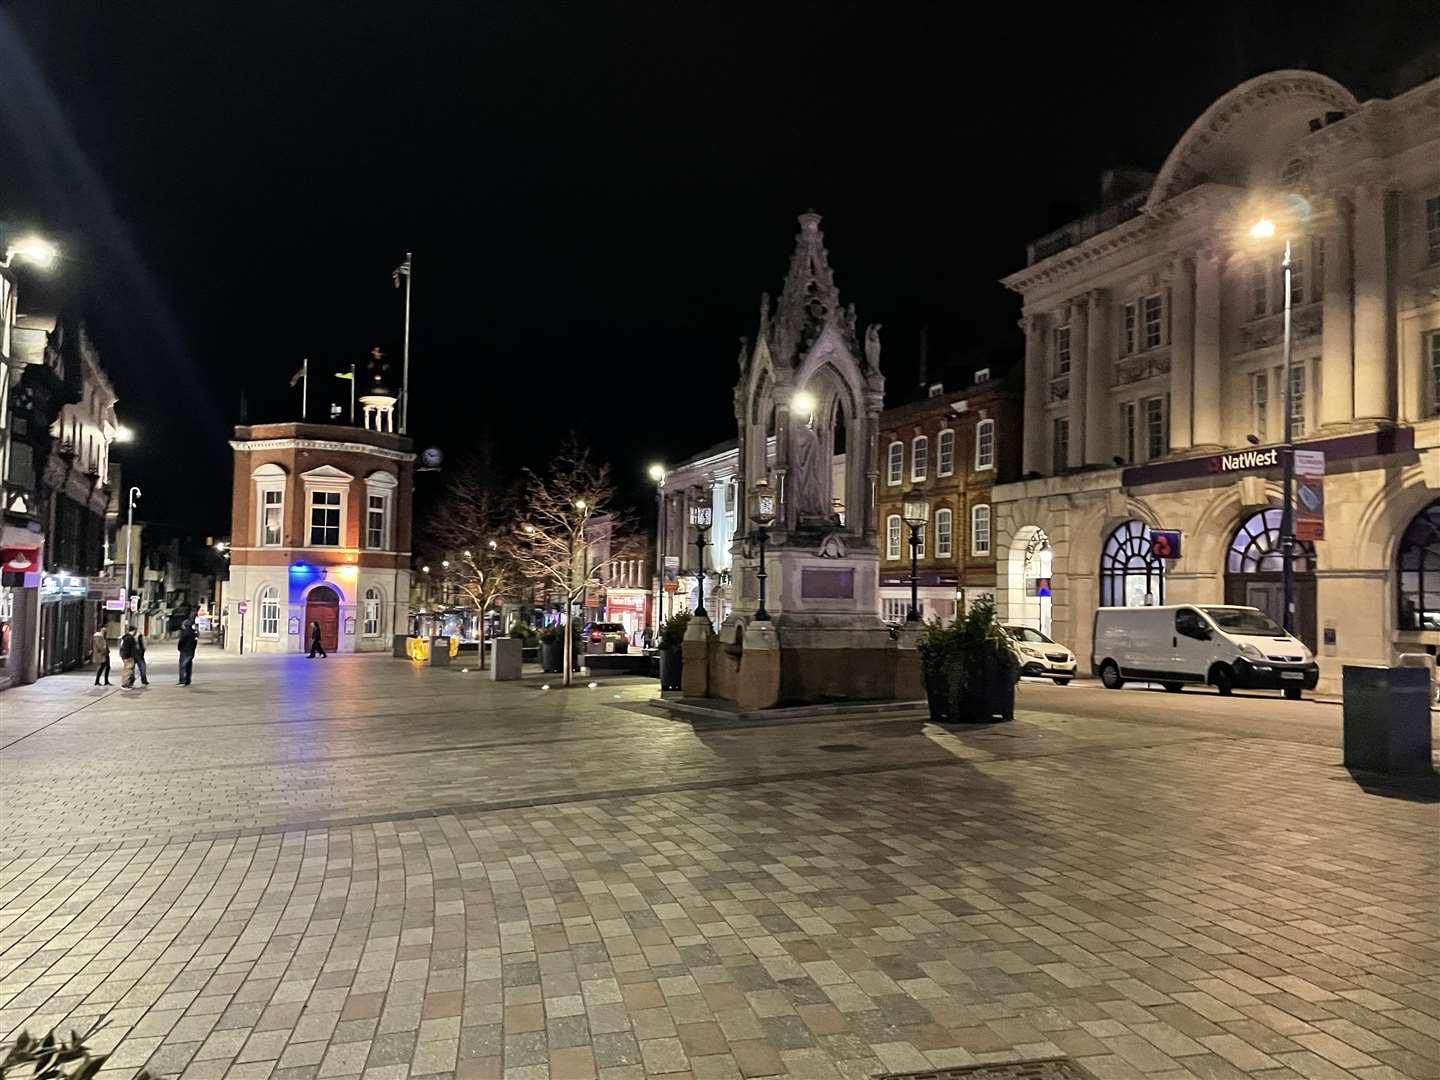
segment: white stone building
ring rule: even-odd
[[[1026,268],[1004,279],[1024,300],[1026,391],[1022,481],[993,491],[1000,610],[1005,619],[1036,621],[1042,604],[1054,634],[1089,661],[1093,610],[1101,604],[1232,602],[1254,604],[1280,619],[1280,454],[1266,453],[1282,441],[1280,240],[1292,241],[1293,413],[1299,446],[1326,453],[1324,537],[1296,548],[1296,628],[1320,656],[1322,691],[1338,688],[1343,663],[1388,664],[1399,653],[1440,647],[1440,80],[1432,79],[1387,99],[1359,102],[1345,87],[1314,71],[1280,71],[1252,79],[1222,96],[1186,132],[1155,177],[1121,177],[1102,209],[1032,244]],[[1150,551],[1150,528],[1183,530],[1182,558],[1162,563]],[[1041,557],[1049,563],[1053,597],[1037,600],[1024,587]],[[1277,221],[1280,236],[1262,247],[1248,227],[1262,215]]]

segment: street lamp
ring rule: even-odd
[[[791,407],[794,412],[807,418],[813,417],[817,404],[814,395],[806,391],[802,390],[795,393],[791,400]]]
[[[765,547],[769,537],[768,528],[776,519],[776,497],[764,477],[758,479],[748,498],[749,517],[756,527],[755,536],[759,550],[759,562],[757,574],[758,592],[758,607],[754,616],[755,621],[770,621],[770,616],[766,608],[766,590]]]
[[[923,493],[912,491],[903,499],[902,518],[911,530],[909,543],[911,551],[911,572],[910,577],[911,597],[906,622],[911,623],[918,623],[922,621],[919,611],[918,598],[918,555],[921,543],[921,531],[929,519],[930,505]]]
[[[1283,418],[1281,551],[1282,559],[1283,626],[1287,633],[1294,633],[1294,527],[1293,522],[1294,454],[1292,356],[1292,272],[1291,239],[1286,235],[1281,264],[1283,272],[1283,332],[1282,365]],[[1250,236],[1258,242],[1275,238],[1277,229],[1273,220],[1262,217],[1250,228]]]
[[[133,546],[133,512],[136,500],[143,494],[138,486],[132,486],[128,493],[125,577],[122,593],[123,610],[121,621],[122,629],[129,624],[132,550]]]
[[[14,258],[18,256],[32,263],[40,269],[48,269],[58,256],[59,252],[56,245],[38,236],[30,235],[20,239],[6,248],[5,259],[0,268],[9,268]]]
[[[119,425],[116,430],[113,441],[119,443],[129,443],[133,441],[135,437],[135,433],[133,429],[126,425]]]
[[[656,568],[655,577],[654,625],[653,632],[658,639],[661,622],[664,587],[664,531],[665,525],[664,502],[664,485],[666,470],[663,464],[653,462],[647,470],[649,478],[656,484],[657,512],[655,543]]]
[[[697,563],[697,580],[698,584],[697,605],[693,614],[698,617],[707,617],[704,605],[704,584],[705,578],[704,549],[707,545],[706,534],[712,525],[713,511],[709,505],[698,504],[691,507],[689,513],[690,524],[696,531]]]

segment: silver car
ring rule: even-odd
[[[1058,685],[1066,685],[1076,673],[1077,661],[1072,651],[1035,629],[1027,626],[1012,625],[1004,627],[1024,676],[1050,677]]]

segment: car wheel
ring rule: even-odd
[[[1108,689],[1119,689],[1123,687],[1124,682],[1117,664],[1112,660],[1107,660],[1101,665],[1100,674],[1103,685]]]
[[[1228,666],[1221,664],[1214,669],[1211,680],[1221,696],[1228,696],[1232,694],[1234,683],[1234,676],[1232,671]]]
[[[1052,679],[1056,685],[1063,686],[1068,685],[1071,680],[1067,677],[1056,677]]]
[[[1289,700],[1302,700],[1302,689],[1298,687],[1288,687],[1284,689],[1285,698]]]
[[[1179,693],[1183,691],[1183,683],[1173,682],[1163,682],[1162,685],[1167,692],[1175,693]]]

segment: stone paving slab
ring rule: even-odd
[[[1365,793],[1338,765],[1333,748],[1195,727],[1025,710],[1015,724],[964,733],[881,721],[697,731],[643,714],[644,685],[549,694],[386,661],[348,659],[327,668],[287,659],[196,668],[216,689],[201,705],[183,691],[111,697],[23,736],[0,755],[0,1033],[108,1016],[109,1077],[150,1069],[195,1080],[733,1077],[858,1077],[1056,1056],[1073,1057],[1099,1080],[1440,1077],[1440,807]],[[29,724],[22,690],[0,697],[0,736]],[[35,697],[78,691],[76,679],[39,683]],[[529,805],[490,808],[516,793]]]

